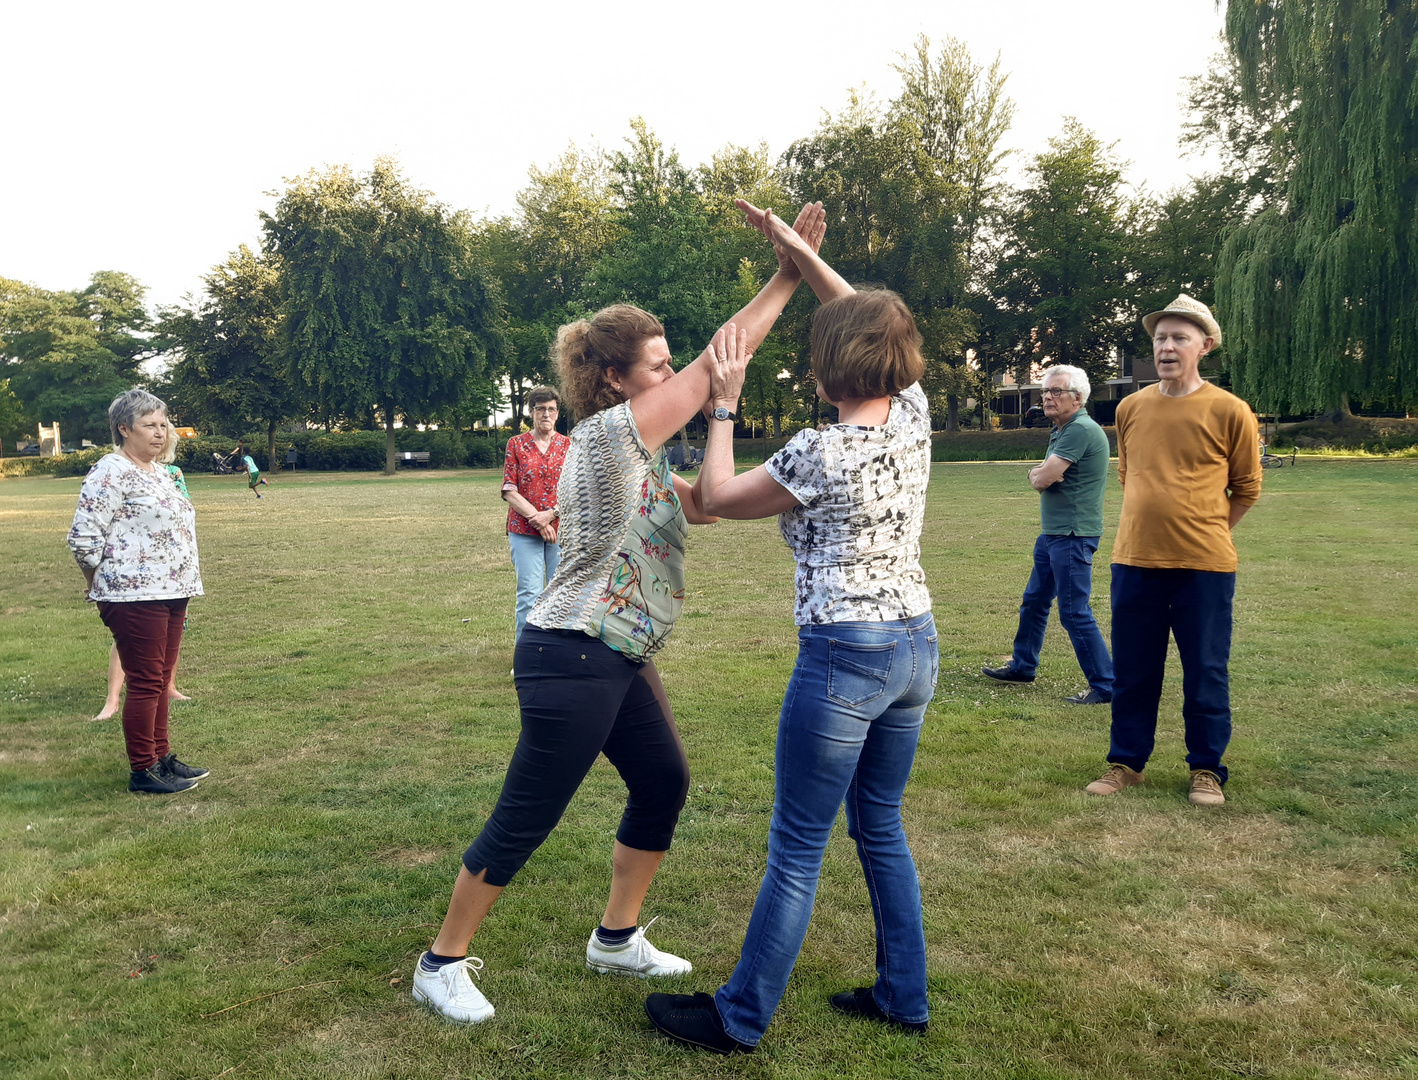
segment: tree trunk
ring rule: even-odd
[[[386,460],[384,475],[394,475],[396,470],[395,445],[395,438],[393,409],[386,407],[384,415],[386,434]]]
[[[946,432],[951,433],[958,432],[959,408],[959,396],[956,394],[947,394],[947,411]]]
[[[1323,417],[1331,423],[1341,423],[1354,418],[1347,393],[1341,393],[1339,400],[1329,412]]]
[[[273,419],[268,422],[268,444],[267,448],[268,472],[275,472],[277,468],[275,456],[275,436],[277,424]]]

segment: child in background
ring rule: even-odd
[[[243,445],[239,443],[232,455],[233,458],[238,458],[248,472],[249,482],[248,486],[255,493],[257,498],[261,499],[261,493],[255,489],[260,485],[268,486],[268,482],[260,476],[260,471],[253,458]]]

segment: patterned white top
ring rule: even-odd
[[[930,420],[927,399],[918,383],[891,398],[888,420],[883,426],[832,425],[821,431],[803,430],[765,464],[769,474],[802,504],[779,516],[780,531],[796,559],[795,621],[797,625],[858,621],[876,622],[907,619],[930,610],[931,602],[918,556],[930,464]]]
[[[81,567],[97,569],[87,598],[94,601],[123,602],[175,599],[202,595],[193,504],[179,492],[168,469],[144,470],[119,453],[105,455],[85,476],[67,543]]]
[[[558,570],[528,615],[528,622],[539,628],[581,630],[634,660],[648,659],[663,646],[684,603],[684,544],[688,529],[663,448],[651,455],[641,440],[629,403],[623,403],[586,418],[574,427],[557,489],[556,504],[560,512]]]

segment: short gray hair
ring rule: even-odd
[[[1080,406],[1085,405],[1090,397],[1091,385],[1085,372],[1080,368],[1070,365],[1058,364],[1046,368],[1041,379],[1041,385],[1051,376],[1064,376],[1067,380],[1066,389],[1078,393],[1080,400]]]
[[[167,407],[164,401],[143,389],[135,387],[121,394],[113,400],[109,407],[108,414],[113,445],[120,448],[123,443],[123,437],[119,430],[120,425],[132,429],[139,418],[155,412],[166,413]]]

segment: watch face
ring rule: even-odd
[[[722,421],[730,419],[732,415],[729,410],[725,407],[720,406],[715,408],[713,415],[714,415],[715,419]]]

